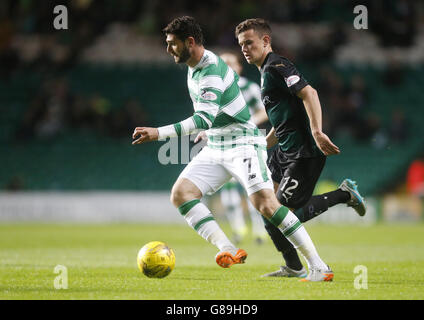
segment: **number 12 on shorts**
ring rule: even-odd
[[[292,190],[296,189],[298,185],[299,184],[297,180],[290,177],[283,177],[282,182],[283,182],[281,187],[280,190],[282,194],[282,195],[286,200],[287,201],[293,196],[293,192]]]

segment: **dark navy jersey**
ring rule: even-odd
[[[302,101],[297,95],[299,91],[309,84],[306,80],[289,60],[272,52],[266,57],[260,69],[261,75],[261,97],[267,113],[270,122],[275,129],[275,133],[278,140],[280,149],[283,151],[288,159],[309,158],[322,154],[318,148],[312,136],[308,116]]]

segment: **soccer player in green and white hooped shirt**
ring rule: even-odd
[[[270,173],[265,163],[267,156],[265,148],[265,138],[250,120],[250,114],[237,84],[238,76],[218,56],[204,48],[202,31],[198,23],[192,17],[184,16],[173,20],[163,31],[166,35],[167,51],[173,56],[176,63],[184,63],[188,65],[187,83],[194,107],[194,115],[178,123],[157,128],[147,127],[136,127],[133,133],[134,145],[180,135],[187,135],[200,129],[207,130],[208,144],[184,169],[171,190],[171,201],[191,227],[203,238],[218,248],[215,260],[219,266],[227,268],[234,264],[243,263],[248,255],[244,250],[235,247],[220,228],[210,211],[200,200],[206,194],[216,191],[233,176],[242,184],[254,206],[266,218],[301,252],[308,264],[312,281],[331,281],[334,275],[330,268],[321,260],[309,235],[296,216],[284,206],[279,203],[274,193]]]
[[[239,56],[231,52],[227,52],[220,55],[224,62],[234,70],[239,76],[238,84],[242,94],[249,108],[251,116],[253,122],[258,126],[269,120],[261,100],[261,94],[259,85],[240,75],[243,69]],[[223,186],[220,191],[221,201],[233,231],[235,241],[241,241],[246,234],[247,228],[244,218],[243,211],[241,205],[241,199],[235,179],[233,179]],[[250,201],[247,201],[247,205],[251,223],[251,229],[253,237],[256,243],[260,244],[265,240],[267,233],[264,227],[264,223],[260,215]]]
[[[231,52],[225,52],[219,55],[227,65],[239,75],[238,85],[249,109],[252,121],[258,126],[268,121],[268,118],[261,100],[261,93],[259,85],[252,81],[242,76],[243,67],[241,63],[239,54]],[[220,189],[220,193],[221,203],[233,233],[233,240],[236,244],[241,242],[248,233],[248,227],[245,221],[242,205],[242,199],[239,190],[239,185],[234,177]],[[264,227],[263,219],[251,202],[247,201],[248,210],[251,223],[251,232],[256,243],[260,244],[264,242],[267,237],[267,233]],[[201,140],[207,140],[204,130],[196,136],[195,143]]]
[[[236,27],[235,34],[247,63],[256,65],[261,73],[261,95],[270,121],[273,127],[266,137],[268,147],[278,144],[270,157],[268,165],[272,173],[272,177],[276,194],[279,202],[292,209],[301,222],[305,222],[324,212],[330,207],[340,203],[344,203],[352,207],[361,217],[366,213],[365,201],[359,193],[355,182],[349,179],[345,179],[337,190],[320,195],[312,196],[314,188],[326,161],[326,156],[340,153],[339,148],[322,132],[321,107],[317,92],[308,83],[289,60],[273,52],[271,44],[271,29],[265,20],[258,18],[244,20]],[[286,264],[277,271],[264,275],[282,277],[305,277],[306,273],[294,247],[266,219],[265,226],[275,245],[282,254]]]

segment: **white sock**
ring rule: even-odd
[[[197,199],[186,202],[178,208],[180,212],[183,216],[187,222],[198,234],[206,240],[217,247],[221,251],[229,251],[233,254],[235,254],[237,250],[219,226],[215,220],[209,209],[202,203]]]
[[[314,268],[327,270],[327,266],[322,260],[319,256],[315,247],[309,235],[306,230],[298,219],[293,213],[283,206],[281,206],[273,215],[270,220],[283,234],[294,246],[295,248],[299,250],[304,257],[307,262],[309,269]]]
[[[320,257],[308,233],[302,224],[292,235],[287,238],[294,246],[297,250],[299,250],[304,257],[307,262],[309,269],[313,268],[317,268],[322,270],[326,270],[327,266],[323,260]]]

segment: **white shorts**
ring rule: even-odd
[[[239,181],[249,195],[263,189],[269,189],[273,190],[273,185],[270,171],[266,165],[267,155],[265,147],[259,147],[252,145],[245,145],[225,150],[215,149],[205,146],[193,159],[180,174],[179,178],[186,178],[195,184],[204,195],[208,194],[212,194],[217,191],[227,182],[233,177]]]

